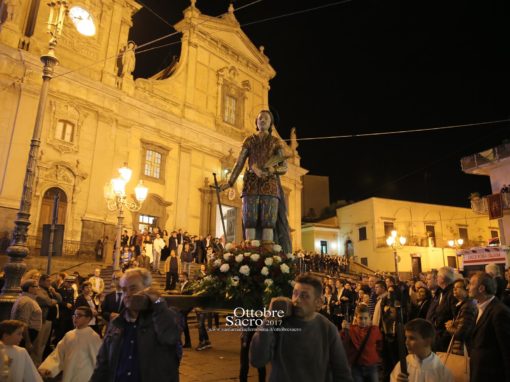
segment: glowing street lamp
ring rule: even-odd
[[[48,47],[48,51],[40,57],[43,64],[42,76],[43,80],[40,92],[36,117],[26,167],[20,205],[15,222],[12,241],[7,249],[9,260],[4,266],[5,280],[0,299],[1,309],[1,316],[4,317],[6,311],[10,311],[9,305],[15,301],[21,291],[20,286],[21,277],[27,268],[23,260],[30,252],[27,244],[31,205],[34,188],[38,154],[41,141],[41,136],[50,83],[54,73],[54,67],[59,63],[55,54],[58,38],[62,33],[66,15],[69,14],[78,32],[89,36],[95,33],[95,25],[89,13],[84,9],[79,10],[74,7],[69,12],[69,0],[49,0],[47,4],[49,7],[48,32],[51,36]]]
[[[119,178],[114,178],[104,186],[104,196],[107,202],[107,208],[111,211],[118,211],[117,231],[116,240],[116,246],[114,256],[113,270],[120,270],[120,250],[122,230],[123,221],[124,217],[123,213],[124,209],[134,212],[140,210],[144,201],[146,200],[148,193],[148,189],[141,180],[135,188],[135,200],[128,199],[126,193],[125,188],[131,177],[132,171],[125,162],[123,167],[118,169],[119,174]]]
[[[397,247],[400,243],[401,248],[405,245],[407,241],[406,237],[402,235],[398,236],[398,232],[395,230],[393,230],[390,235],[386,240],[387,245],[393,249],[394,260],[395,266],[395,270],[397,277],[399,280],[398,259],[397,251]]]

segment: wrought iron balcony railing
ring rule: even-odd
[[[510,158],[510,143],[505,143],[490,149],[474,154],[462,158],[461,161],[462,170],[464,171],[473,169],[483,165],[487,164],[506,158]]]

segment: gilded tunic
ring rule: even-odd
[[[277,172],[271,175],[259,177],[255,172],[266,170],[265,165],[272,157],[281,155],[282,149],[281,142],[278,138],[271,135],[261,136],[254,134],[245,139],[243,143],[243,150],[246,150],[248,157],[248,165],[244,175],[243,184],[242,196],[251,195],[261,195],[278,197],[278,193]]]

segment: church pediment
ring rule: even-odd
[[[258,69],[268,73],[269,79],[273,78],[276,74],[274,70],[270,65],[267,57],[263,52],[263,47],[257,48],[241,29],[233,13],[233,9],[229,9],[229,12],[220,17],[213,17],[201,14],[197,8],[191,7],[184,11],[185,18],[175,25],[176,29],[186,35],[191,30],[193,30],[193,38],[197,43],[212,44],[216,46],[223,51],[228,50],[235,53],[241,58],[258,67]]]

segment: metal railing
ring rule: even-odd
[[[95,250],[96,242],[87,242],[76,240],[64,240],[62,248],[62,257],[75,257],[84,256],[90,257],[95,256]],[[42,240],[41,236],[28,236],[27,244],[30,250],[30,254],[33,256],[38,256],[41,254]]]
[[[510,157],[510,143],[505,143],[490,149],[464,157],[461,160],[462,171],[473,169],[485,164],[487,164],[506,158]]]

